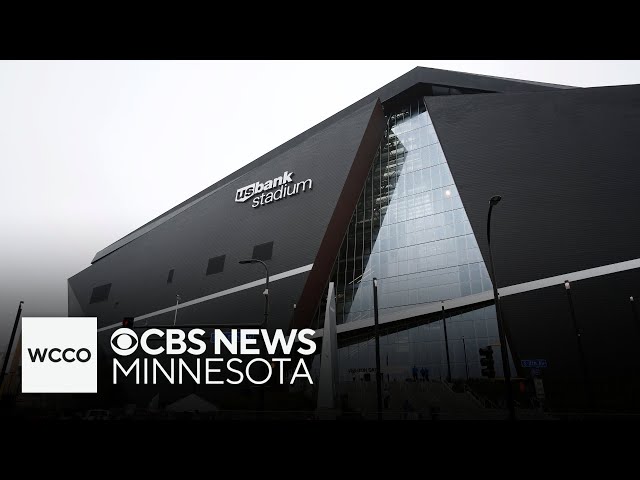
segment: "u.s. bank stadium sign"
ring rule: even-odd
[[[252,207],[255,208],[307,191],[312,189],[313,183],[311,178],[297,183],[293,180],[294,172],[285,171],[282,175],[268,180],[264,182],[256,182],[241,188],[237,190],[235,200],[237,202],[242,203],[252,198]]]

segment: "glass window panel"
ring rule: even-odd
[[[349,284],[352,280],[365,272],[380,279],[379,292],[383,292],[385,308],[401,311],[403,307],[445,298],[454,298],[492,289],[490,281],[458,192],[422,98],[418,98],[389,115],[389,127],[377,153],[334,269],[338,298],[338,313],[343,312],[345,322],[362,318],[362,312],[371,312],[373,302],[370,285],[366,281]]]

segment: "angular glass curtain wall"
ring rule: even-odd
[[[403,310],[419,305],[472,295],[492,289],[491,282],[472,229],[422,96],[389,116],[387,128],[371,168],[333,268],[331,280],[336,284],[337,325],[373,317],[372,278],[379,279],[379,315]],[[431,324],[399,331],[397,342],[393,333],[387,336],[386,345],[394,345],[381,362],[395,365],[393,378],[410,377],[412,366],[428,368],[437,379],[446,365],[442,320]],[[495,311],[492,306],[452,317],[447,323],[453,377],[461,378],[465,375],[463,344],[464,335],[470,375],[480,376],[478,348],[499,344]],[[375,365],[367,340],[361,345],[350,345],[339,350],[340,375],[342,380],[355,379],[352,373]],[[498,352],[495,356],[498,376],[503,372]],[[318,315],[316,326],[320,328],[322,315]],[[317,313],[324,312],[324,300]]]

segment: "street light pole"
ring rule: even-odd
[[[375,342],[376,364],[376,382],[377,400],[378,420],[382,420],[382,380],[380,364],[379,326],[378,298],[377,289],[377,278],[373,278],[374,314],[374,328]]]
[[[266,285],[265,289],[263,293],[265,296],[264,314],[264,318],[263,322],[264,328],[267,328],[268,321],[269,303],[269,273],[268,268],[265,262],[259,259],[251,258],[253,259],[240,260],[239,263],[242,264],[246,264],[257,263],[262,264],[265,270],[266,274]]]
[[[577,343],[581,365],[583,373],[583,379],[586,399],[589,407],[593,408],[592,398],[587,367],[586,360],[582,343],[581,331],[578,325],[571,293],[571,285],[569,281],[565,280],[564,284],[568,299],[570,310],[570,314],[575,334],[576,334]]]
[[[635,297],[631,296],[629,297],[631,306],[632,314],[634,322],[634,328],[636,332],[636,333],[640,335],[640,321],[638,312],[637,303],[634,298]],[[632,393],[633,391],[635,389],[632,389]]]
[[[469,377],[469,373],[467,357],[466,349],[466,345],[464,336],[462,336],[463,347],[465,362],[465,367],[466,379],[468,383]]]
[[[240,260],[238,264],[253,264],[257,263],[261,264],[264,268],[266,274],[265,289],[263,293],[265,297],[264,312],[264,316],[262,328],[268,329],[269,297],[269,271],[267,266],[265,262],[258,259],[252,258],[250,259]],[[261,384],[260,389],[260,408],[264,416],[265,404],[265,386]]]
[[[3,383],[6,372],[6,370],[11,352],[17,329],[20,320],[22,309],[23,301],[19,301],[19,307],[17,311],[12,331],[6,353],[3,361],[2,370],[0,374],[0,392]]]
[[[634,322],[635,326],[638,330],[640,333],[640,321],[638,313],[638,309],[636,303],[636,302],[633,296],[632,297],[631,295],[630,300]]]
[[[173,324],[174,326],[176,325],[177,317],[178,305],[180,301],[181,298],[179,294],[177,294],[176,297],[176,305],[174,313],[174,320]]]
[[[444,331],[445,342],[445,346],[447,362],[447,376],[446,381],[451,384],[451,369],[449,349],[448,340],[448,336],[446,322],[446,318],[445,311],[444,302],[442,302],[442,309],[441,307],[443,325]]]
[[[498,195],[491,197],[487,220],[487,238],[489,254],[490,272],[493,286],[494,300],[500,343],[501,353],[505,383],[505,397],[509,414],[509,420],[515,421],[515,410],[511,385],[511,380],[510,369],[505,332],[504,330],[498,293],[497,280],[495,274],[495,270],[493,262],[490,236],[491,222],[491,216],[493,207],[501,201],[502,197]]]

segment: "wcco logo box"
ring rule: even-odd
[[[22,393],[97,393],[97,317],[24,317],[22,321]]]

